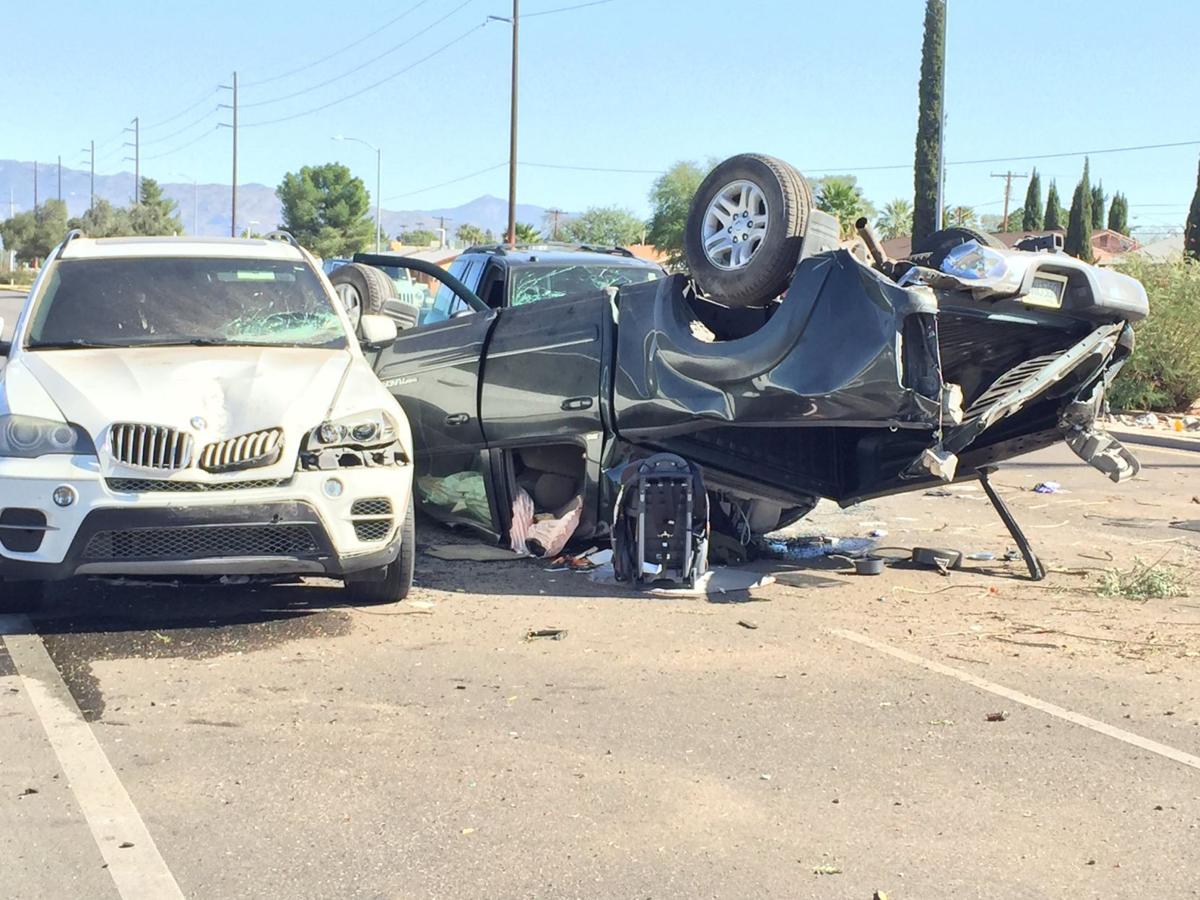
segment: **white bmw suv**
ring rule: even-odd
[[[162,238],[88,239],[73,232],[50,256],[20,313],[11,344],[0,349],[0,608],[38,600],[43,582],[85,575],[326,575],[341,578],[357,599],[377,602],[404,598],[412,582],[414,555],[411,430],[400,406],[374,375],[359,346],[380,347],[396,339],[396,325],[385,317],[363,316],[354,328],[316,261],[287,235],[265,240]]]

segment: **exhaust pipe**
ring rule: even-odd
[[[860,217],[855,224],[856,231],[864,242],[874,260],[876,265],[881,271],[890,266],[891,262],[883,248],[878,236],[866,217]]]

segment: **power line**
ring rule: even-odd
[[[420,59],[401,69],[355,92],[343,95],[334,100],[298,113],[269,120],[244,124],[242,128],[259,127],[289,121],[319,112],[354,98],[412,70],[465,39],[475,32],[483,28],[486,23],[480,23]]]
[[[640,174],[654,174],[658,175],[665,174],[665,170],[653,169],[617,168],[540,163],[521,161],[518,165],[541,168],[577,171]]]
[[[358,39],[335,50],[323,57],[291,70],[263,79],[247,82],[242,87],[253,87],[273,82],[307,70],[328,60],[339,54],[360,44],[398,22],[430,1],[428,0],[420,0],[416,4],[410,7],[402,13]]]
[[[208,119],[218,111],[215,105],[200,117],[187,125],[167,135],[143,141],[143,146],[161,143],[169,141],[190,130]]]
[[[172,155],[190,147],[212,134],[220,127],[214,124],[213,128],[202,133],[196,137],[178,146],[164,152],[145,157],[147,161],[159,159]]]
[[[443,182],[418,189],[385,197],[382,202],[386,202],[426,192],[461,182],[507,166],[508,160],[495,165]]]
[[[474,0],[465,0],[461,4],[426,27],[410,35],[407,39],[385,51],[342,73],[312,86],[295,91],[289,94],[265,100],[242,104],[242,108],[246,109],[268,105],[281,102],[318,90],[355,73],[402,48],[422,36],[472,2]]]
[[[524,19],[548,15],[601,5],[612,2],[614,0],[590,0],[590,1],[569,6],[561,7],[522,14],[519,18]]]
[[[168,118],[147,126],[143,126],[143,130],[150,130],[158,128],[170,123],[192,111],[217,93],[220,88],[214,88],[198,100],[173,115]]]

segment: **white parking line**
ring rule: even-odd
[[[898,659],[955,679],[977,688],[1056,717],[1196,769],[1200,771],[1200,757],[1152,740],[1092,718],[984,679],[973,674],[894,647],[857,632],[834,628],[827,630],[834,635],[865,646]]]
[[[122,900],[169,900],[184,897],[146,826],[91,729],[88,725],[39,637],[25,615],[0,615],[0,638],[5,646],[81,809]]]

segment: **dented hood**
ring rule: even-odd
[[[164,425],[191,432],[200,441],[230,437],[274,427],[283,427],[289,443],[320,423],[333,405],[356,357],[346,350],[245,347],[213,348],[170,347],[111,350],[63,350],[22,353],[20,361],[68,420],[84,427],[101,447],[109,426],[118,422]]]

